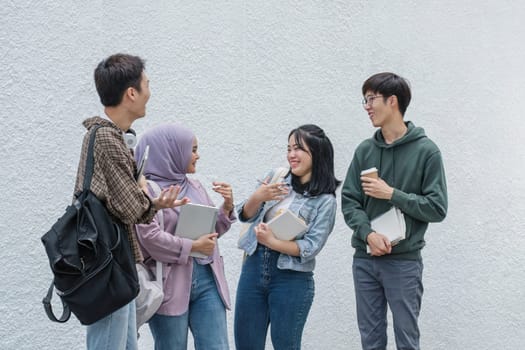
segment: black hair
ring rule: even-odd
[[[408,80],[390,72],[382,72],[369,77],[363,84],[362,89],[363,96],[369,91],[383,95],[383,99],[386,103],[387,98],[393,95],[397,97],[400,112],[403,117],[411,99],[411,91]]]
[[[142,73],[145,68],[145,62],[140,57],[124,54],[115,54],[100,62],[94,72],[95,85],[102,104],[107,107],[113,107],[119,105],[122,101],[123,96],[127,88],[132,87],[141,93],[141,85]]]
[[[308,149],[312,159],[312,173],[310,181],[302,185],[300,179],[292,173],[292,186],[294,191],[300,193],[306,192],[310,195],[318,195],[326,193],[335,195],[335,191],[341,182],[336,179],[334,171],[334,152],[332,144],[322,129],[316,125],[312,124],[305,124],[291,131],[288,138],[293,137],[298,147],[304,151]]]

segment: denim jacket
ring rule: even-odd
[[[337,205],[335,196],[331,194],[323,194],[316,196],[311,196],[306,193],[302,194],[295,192],[295,196],[288,209],[304,220],[307,225],[306,231],[295,241],[298,245],[301,255],[297,257],[284,254],[280,254],[277,264],[279,269],[289,269],[297,271],[308,272],[313,271],[315,267],[315,257],[320,251],[325,244],[334,227]],[[275,200],[269,201],[264,203],[253,217],[247,220],[242,214],[246,200],[236,206],[239,221],[251,223],[247,233],[239,238],[238,247],[244,250],[248,255],[252,255],[256,249],[258,243],[256,238],[254,229],[263,219],[268,211],[280,201]],[[288,175],[284,180],[288,185],[291,190],[291,175]],[[273,171],[265,178],[273,176]]]

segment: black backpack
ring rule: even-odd
[[[85,173],[82,192],[76,196],[74,203],[66,208],[66,212],[41,239],[45,247],[54,277],[47,294],[43,300],[45,310],[50,320],[66,323],[72,311],[82,324],[89,325],[101,319],[127,304],[137,296],[139,289],[137,273],[125,226],[110,215],[105,206],[90,190],[90,186],[94,168],[94,143],[97,129],[101,126],[94,126],[89,141]],[[52,291],[55,287],[64,307],[62,316],[58,319],[54,315],[51,306]]]

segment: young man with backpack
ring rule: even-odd
[[[86,119],[83,123],[87,130],[82,147],[75,188],[75,193],[82,191],[88,145],[91,133],[97,125],[101,126],[96,132],[94,147],[94,170],[90,189],[105,205],[109,213],[126,227],[126,236],[136,262],[143,260],[136,238],[135,224],[151,222],[157,210],[184,204],[186,200],[177,200],[178,188],[173,187],[164,191],[156,198],[150,199],[144,190],[146,180],[136,178],[137,169],[132,152],[124,140],[134,137],[129,131],[134,121],[145,116],[147,103],[150,96],[149,81],[144,71],[144,62],[141,58],[125,54],[115,54],[100,62],[95,70],[94,75],[96,88],[104,108],[102,115]],[[135,302],[133,301],[105,317],[87,326],[87,349],[106,350],[137,349],[137,340]]]

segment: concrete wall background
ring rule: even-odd
[[[525,185],[522,174],[525,170],[523,100],[525,3],[511,0],[418,2],[414,1],[210,1],[108,2],[99,0],[87,2],[29,1],[4,1],[0,9],[0,61],[2,69],[0,102],[1,158],[0,246],[2,261],[0,265],[0,349],[83,349],[85,331],[74,318],[64,325],[48,322],[40,302],[52,278],[40,238],[61,213],[71,196],[83,132],[80,121],[101,111],[92,80],[93,67],[103,58],[115,52],[127,52],[145,57],[152,90],[147,117],[134,125],[138,133],[162,121],[179,121],[194,129],[200,141],[201,157],[198,176],[206,185],[217,179],[233,182],[237,201],[246,197],[254,187],[254,179],[272,167],[284,164],[288,130],[309,121],[322,126],[335,144],[337,177],[343,179],[356,145],[374,132],[361,106],[360,84],[371,74],[389,69],[410,79],[414,96],[405,118],[424,128],[443,152],[448,178],[450,209],[445,223],[430,225],[424,256],[425,293],[420,321],[423,349],[516,349],[524,347],[525,238]],[[351,269],[350,233],[339,212],[335,230],[319,258],[316,273],[316,296],[303,337],[305,349],[359,349]],[[235,294],[242,253],[235,247],[238,225],[220,242],[231,290]],[[141,349],[153,348],[148,331],[142,331]],[[395,349],[392,336],[388,349]]]

